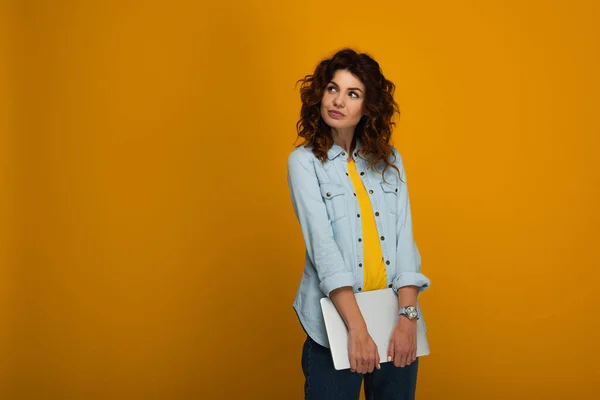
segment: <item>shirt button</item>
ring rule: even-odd
[[[398,192],[398,189],[396,187],[395,192]]]
[[[353,193],[354,196],[357,196],[356,193]]]
[[[379,216],[379,212],[375,212],[375,216]]]
[[[391,264],[389,260],[387,260],[386,263],[386,265],[390,265]]]
[[[357,214],[357,218],[360,218],[360,214]]]
[[[360,286],[358,289],[359,292],[363,290],[362,289]]]
[[[361,172],[360,175],[363,176],[364,174],[364,172]]]
[[[362,267],[364,265],[361,263],[359,263],[359,267]]]
[[[358,241],[361,242],[362,242],[362,238],[358,238]]]
[[[346,175],[349,176],[349,175],[346,171]]]
[[[344,152],[342,152],[342,156],[345,156],[347,154]]]
[[[326,194],[327,197],[330,197],[331,195],[330,191],[329,193],[328,191]]]
[[[389,288],[393,288],[391,287],[394,285],[390,284],[388,286]]]
[[[372,194],[374,193],[373,190],[369,190],[369,193]]]
[[[381,236],[381,239],[382,241],[386,239],[385,238],[384,236]]]
[[[354,156],[355,157],[357,157],[357,153],[355,151]]]

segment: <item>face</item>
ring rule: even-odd
[[[337,131],[349,130],[353,131],[363,116],[363,108],[365,92],[365,88],[362,82],[356,77],[346,70],[337,70],[327,86],[321,102],[321,115],[326,124]]]

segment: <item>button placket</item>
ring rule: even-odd
[[[364,250],[362,240],[362,220],[360,212],[357,212],[355,226],[356,226],[357,248],[357,265],[359,269],[357,272],[357,285],[359,285],[357,289],[358,291],[362,291],[363,280],[364,276],[362,271],[364,258]],[[353,194],[355,198],[355,202],[354,203],[357,210],[360,210],[360,206],[354,186],[352,180],[347,172],[349,181],[354,190],[353,189]]]
[[[363,264],[364,260],[364,253],[362,239],[362,216],[360,212],[356,212],[355,229],[357,244],[357,257],[355,266],[357,277],[355,289],[362,292],[362,286],[364,283]],[[338,172],[343,172],[346,176],[348,180],[345,182],[344,186],[351,189],[355,198],[355,206],[358,211],[360,208],[352,180],[349,175],[348,164],[346,160],[340,157],[335,164]],[[342,156],[346,155],[343,151]],[[342,178],[343,175],[339,174]]]
[[[385,222],[380,218],[381,214],[377,210],[379,207],[377,196],[373,195],[375,190],[369,188],[368,192],[374,196],[370,196],[371,205],[373,209],[377,231],[378,232],[384,260],[386,267],[391,266],[391,259],[387,250],[388,245],[386,243],[385,232],[384,228]],[[363,181],[366,187],[370,186],[370,180],[368,175],[361,178]],[[389,273],[391,271],[386,271]]]
[[[355,152],[354,156],[355,158],[355,162],[357,162],[357,167],[359,168],[359,177],[363,185],[368,192],[369,194],[373,194],[373,190],[371,189],[367,189],[369,185],[369,183],[368,185],[369,180],[364,171],[360,171],[360,170],[364,169],[364,165],[362,161],[363,160],[357,160],[357,155]],[[358,292],[362,292],[362,285],[357,288]],[[364,277],[361,273],[360,279],[361,283]],[[372,202],[372,195],[370,199],[371,207],[373,207]],[[361,238],[359,238],[359,242],[363,242]],[[362,267],[362,263],[359,263],[359,267]],[[357,196],[355,192],[354,194],[355,198]],[[356,201],[357,201],[358,204],[358,198]]]

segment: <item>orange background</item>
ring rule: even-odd
[[[294,142],[300,101],[294,81],[312,71],[318,61],[344,45],[371,53],[398,87],[396,98],[403,112],[394,140],[403,153],[410,181],[416,237],[433,287],[422,296],[432,354],[422,360],[418,386],[418,399],[600,399],[598,296],[600,201],[599,121],[600,91],[600,7],[596,1],[345,1],[236,1],[201,3],[194,1],[15,1],[2,4],[2,117],[1,156],[0,399],[302,399],[301,349],[303,335],[291,306],[301,274],[304,245],[289,202],[285,162]]]

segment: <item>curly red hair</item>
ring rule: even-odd
[[[395,125],[393,118],[395,114],[399,114],[399,108],[393,97],[395,89],[395,84],[385,78],[378,63],[366,53],[358,53],[352,49],[346,48],[337,52],[330,58],[322,60],[318,65],[312,75],[307,75],[296,83],[301,83],[300,93],[302,105],[299,120],[296,125],[298,136],[304,140],[298,147],[303,146],[310,147],[317,158],[324,163],[327,159],[327,153],[333,144],[331,129],[320,116],[320,106],[324,91],[337,70],[347,70],[359,79],[364,85],[366,89],[364,107],[364,114],[356,128],[352,146],[354,147],[358,137],[361,141],[363,146],[360,154],[368,161],[369,168],[375,169],[376,165],[383,163],[384,167],[382,176],[387,168],[391,167],[399,171],[390,159],[393,152],[393,147],[390,142],[392,130]]]

